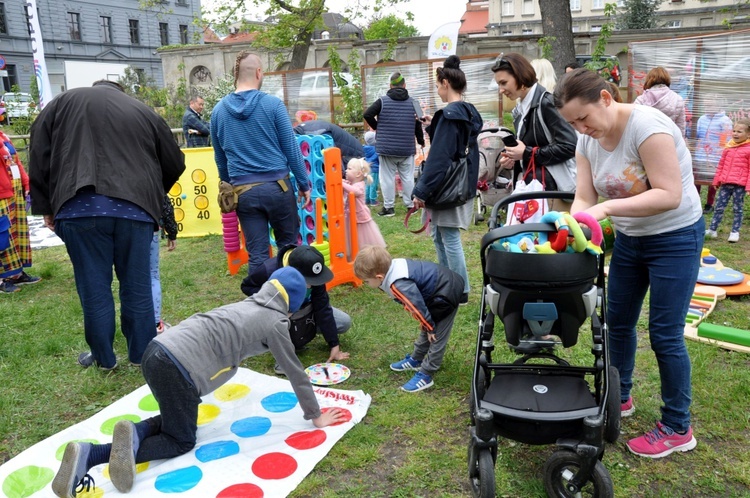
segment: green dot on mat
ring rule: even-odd
[[[99,444],[99,441],[95,439],[74,439],[69,441],[68,441],[59,446],[55,453],[55,457],[58,461],[62,461],[62,460],[66,446],[71,442],[86,442],[94,444]]]
[[[9,474],[2,484],[2,492],[9,498],[25,498],[30,496],[41,490],[51,482],[55,474],[53,470],[49,468],[29,465],[21,468]]]
[[[149,394],[143,398],[139,401],[138,408],[144,411],[159,411],[159,406],[153,395],[154,394]]]
[[[103,434],[108,435],[112,435],[114,426],[118,421],[123,420],[128,420],[135,423],[142,421],[140,416],[132,414],[125,414],[109,419],[102,423],[100,430]]]

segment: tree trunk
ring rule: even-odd
[[[305,69],[310,46],[311,42],[312,32],[300,32],[298,41],[295,44],[293,50],[289,68],[290,70],[299,69]]]
[[[544,36],[549,38],[554,37],[554,41],[551,41],[552,49],[551,62],[559,78],[564,73],[566,64],[575,62],[575,49],[572,28],[572,18],[569,2],[560,0],[539,0],[543,32]]]

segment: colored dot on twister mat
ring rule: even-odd
[[[266,417],[259,417],[250,417],[238,420],[232,423],[230,427],[231,432],[238,436],[244,438],[261,436],[267,433],[270,429],[272,424],[270,419]]]
[[[216,419],[221,412],[220,408],[218,406],[206,403],[204,403],[199,405],[198,410],[197,425],[201,426],[209,423]]]
[[[297,469],[298,465],[296,459],[288,454],[277,452],[270,452],[259,457],[252,463],[252,472],[258,477],[262,479],[284,479],[292,475]]]
[[[140,416],[133,414],[126,414],[115,417],[109,419],[102,423],[100,430],[103,434],[111,436],[113,432],[114,425],[121,420],[128,420],[135,423],[142,421]]]
[[[9,474],[2,483],[2,492],[9,498],[26,498],[41,490],[51,482],[56,472],[49,468],[30,465],[18,469]]]
[[[261,406],[266,410],[273,413],[278,413],[288,411],[294,408],[297,404],[297,398],[295,394],[291,392],[280,392],[270,395],[261,400]]]
[[[249,483],[243,483],[230,486],[222,490],[215,498],[263,498],[264,494],[261,488],[256,485]]]
[[[158,403],[152,394],[148,394],[140,400],[138,404],[138,408],[144,411],[158,411],[159,407]]]
[[[250,387],[243,384],[226,384],[214,391],[214,397],[219,401],[226,402],[238,400],[246,396],[250,393]]]
[[[240,450],[239,444],[234,441],[229,440],[225,441],[219,441],[207,444],[200,447],[195,451],[196,458],[203,463],[228,457],[238,454]]]
[[[165,493],[180,493],[190,490],[198,484],[204,475],[198,466],[191,466],[159,475],[156,479],[154,485],[157,491]]]
[[[136,474],[141,473],[148,469],[150,462],[144,462],[136,464]],[[109,465],[107,464],[102,471],[102,475],[107,479],[110,479],[109,470]],[[85,498],[89,495],[85,495],[80,495]]]
[[[303,431],[295,433],[286,438],[285,442],[291,447],[300,450],[310,449],[321,445],[326,439],[326,432],[318,429],[311,431]]]

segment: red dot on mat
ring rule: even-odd
[[[284,453],[276,452],[272,452],[261,456],[256,459],[252,465],[252,472],[258,477],[264,479],[283,479],[288,477],[294,473],[298,466],[297,461],[291,456]]]
[[[321,430],[314,430],[312,431],[303,431],[295,433],[286,438],[285,442],[290,446],[298,450],[304,450],[316,447],[323,443],[326,439],[326,433]]]
[[[340,425],[347,422],[351,421],[352,415],[350,411],[344,408],[337,408],[342,411],[344,415],[344,419],[336,423],[330,425],[333,426]],[[326,408],[322,408],[320,412],[325,413],[329,411],[334,408],[328,407]]]
[[[222,490],[215,498],[263,498],[264,494],[262,489],[256,485],[249,483],[243,483],[230,486]]]

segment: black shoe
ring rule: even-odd
[[[708,214],[712,212],[713,210],[713,206],[711,205],[706,204],[704,207],[704,211],[703,212],[704,214]]]
[[[395,216],[395,209],[393,208],[388,208],[384,207],[377,213],[379,217],[380,216],[391,217]]]
[[[109,371],[113,370],[117,367],[117,363],[111,367],[104,367],[97,362],[94,358],[92,352],[82,352],[78,357],[77,363],[83,367],[83,368],[87,368],[93,365],[104,371]]]
[[[463,293],[459,301],[459,305],[462,306],[468,304],[469,297],[469,293]]]

